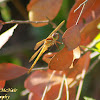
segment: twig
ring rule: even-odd
[[[77,25],[81,16],[85,6],[85,2],[80,13],[78,18],[76,22],[76,26]]]
[[[82,79],[80,81],[78,91],[76,97],[76,99],[74,100],[79,100],[82,89],[83,84],[83,80],[85,76],[86,72],[86,68],[84,68],[82,72]]]
[[[77,78],[75,79],[69,84],[69,88],[73,88],[72,87],[77,85],[78,81],[81,80],[81,75],[77,76],[79,77],[75,77]]]
[[[0,22],[0,23],[4,25],[5,24],[15,24],[13,23],[20,24],[24,24],[37,23],[45,23],[49,22],[49,20],[41,21],[33,21],[25,20],[27,21],[15,20],[10,20],[12,21],[4,22]]]
[[[76,99],[74,100],[79,100],[82,89],[83,83],[83,79],[81,80],[80,81],[77,94],[76,97]]]
[[[66,92],[66,97],[67,95],[66,100],[69,100],[69,93],[68,84],[66,76],[65,75],[65,80]]]
[[[78,6],[79,7],[75,9],[74,12],[74,13],[83,5],[82,9],[80,13],[76,22],[76,26],[77,25],[82,14],[86,3],[88,0],[86,0]]]
[[[82,72],[81,77],[82,79],[80,81],[78,91],[76,97],[76,99],[74,100],[79,100],[80,96],[82,90],[83,82],[86,72],[86,68],[87,66],[86,65],[88,61],[87,59],[89,58],[87,58],[83,69]]]
[[[42,70],[46,70],[50,68],[46,67],[41,67],[39,68],[33,68],[32,71]]]
[[[48,84],[46,86],[42,96],[41,100],[44,100],[45,96],[49,86],[50,82],[56,71],[53,71],[51,76],[50,77]]]
[[[55,100],[61,100],[63,90],[65,78],[65,75],[63,75],[63,79],[61,84],[58,96]]]
[[[84,4],[89,0],[86,0],[78,6],[74,11],[74,13]]]

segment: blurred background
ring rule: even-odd
[[[50,33],[53,29],[51,24],[42,27],[36,28],[38,27],[34,27],[30,24],[20,24],[16,29],[13,35],[9,40],[2,48],[0,51],[0,63],[4,63],[4,62],[8,63],[12,63],[18,65],[23,66],[29,69],[32,63],[30,63],[28,62],[30,58],[35,51],[34,52],[34,47],[37,42],[41,40],[46,38]],[[29,0],[0,0],[0,20],[4,21],[17,20],[28,20],[28,17],[27,6],[29,2]],[[99,78],[100,74],[99,70],[100,70],[99,65],[100,67],[100,63],[97,65],[96,65],[95,69],[91,71],[91,72],[87,74],[85,79],[81,96],[81,98],[83,98],[83,96],[93,97],[94,98],[98,98],[95,100],[100,100],[99,97],[100,99],[99,93],[100,95],[100,80]],[[12,80],[7,81],[6,84],[5,88],[16,88],[19,90],[15,93],[8,93],[9,96],[10,94],[10,100],[28,100],[28,95],[24,96],[21,96],[21,92],[26,89],[24,87],[24,83],[25,79],[30,75],[25,75],[20,77]],[[63,0],[63,3],[59,12],[55,19],[52,21],[58,25],[62,20],[66,20],[67,22],[67,19],[69,12],[75,1],[73,0]],[[7,24],[9,25],[4,25],[1,31],[0,30],[0,34],[2,33],[14,25],[15,24]],[[47,64],[43,61],[42,60],[42,56],[39,61],[39,62],[35,65],[39,67],[47,66]],[[52,47],[46,52],[58,51],[58,50],[54,45],[53,49]],[[66,23],[62,28],[63,31],[67,30],[66,29]],[[61,41],[62,42],[61,38],[61,34],[60,37],[59,41]],[[63,46],[59,46],[60,50],[62,47]],[[94,58],[91,63],[93,62],[96,58]],[[82,100],[84,100],[83,99],[79,99]]]

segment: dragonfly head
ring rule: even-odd
[[[53,40],[58,40],[59,36],[59,33],[54,33],[53,35],[52,33]]]

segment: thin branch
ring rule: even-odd
[[[86,61],[84,67],[82,71],[81,77],[82,79],[80,81],[78,91],[76,97],[76,99],[74,100],[79,100],[80,96],[82,90],[83,82],[86,72],[88,60],[87,59],[89,58],[86,58]]]
[[[76,22],[76,26],[77,25],[82,14],[86,3],[88,0],[86,0],[78,6],[79,7],[75,9],[74,12],[74,13],[83,5],[82,9],[80,13]]]
[[[79,100],[82,89],[83,84],[83,80],[85,76],[86,72],[86,68],[84,68],[82,72],[82,79],[80,81],[78,91],[76,97],[76,99],[74,100]]]
[[[69,93],[68,84],[66,76],[65,75],[65,80],[66,92],[66,97],[67,95],[66,100],[69,100]]]
[[[0,23],[4,25],[5,24],[16,24],[14,23],[19,24],[24,24],[37,23],[48,23],[49,21],[50,20],[40,21],[33,21],[25,20],[27,21],[15,20],[10,20],[12,21],[4,22],[0,22]]]
[[[58,96],[55,100],[61,100],[63,90],[65,78],[65,75],[63,75],[63,79],[61,84]]]
[[[80,81],[77,94],[76,97],[76,99],[74,100],[79,100],[82,89],[83,84],[83,80],[80,80]]]
[[[42,70],[46,70],[50,68],[48,67],[41,67],[39,68],[33,68],[32,71]]]
[[[81,16],[85,6],[85,2],[80,13],[78,18],[76,22],[76,26],[77,25]]]
[[[75,79],[69,84],[69,88],[73,88],[71,87],[76,86],[79,81],[80,79],[81,81],[81,75],[77,76],[79,77],[75,77],[77,78]]]
[[[78,6],[74,11],[74,13],[83,5],[89,0],[86,0]]]
[[[50,82],[56,71],[53,71],[51,76],[50,77],[48,84],[46,86],[42,96],[41,100],[44,100],[45,96],[49,86]]]

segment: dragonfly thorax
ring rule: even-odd
[[[54,42],[53,38],[50,37],[49,39],[48,37],[44,43],[47,47],[49,47],[53,45],[54,45],[55,40]]]

